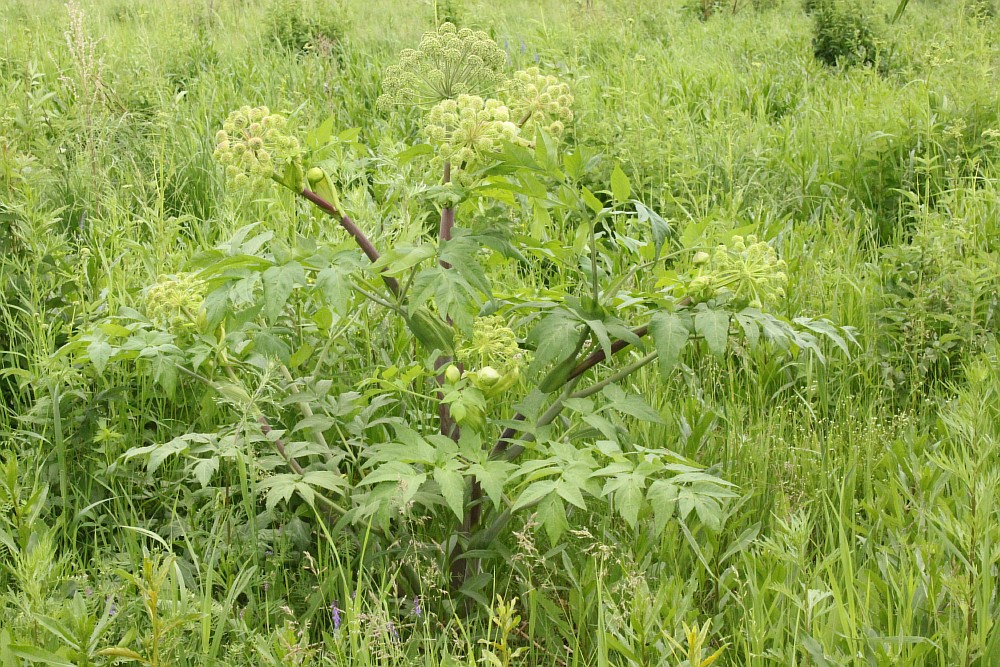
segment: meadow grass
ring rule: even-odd
[[[725,646],[717,665],[1000,665],[1000,457],[1000,123],[998,23],[958,2],[912,2],[898,23],[880,26],[884,41],[878,67],[828,68],[812,57],[812,20],[797,2],[720,12],[703,22],[690,7],[656,0],[364,1],[301,4],[344,28],[339,40],[294,52],[275,43],[268,19],[273,2],[182,0],[161,3],[0,0],[0,462],[0,664],[104,664],[120,658],[173,665],[316,664],[685,665],[683,624],[710,624],[705,656]],[[657,537],[646,521],[633,530],[615,514],[569,510],[570,533],[553,547],[530,516],[517,516],[482,570],[489,594],[477,603],[453,597],[443,582],[436,534],[416,515],[402,531],[426,542],[378,542],[373,533],[342,530],[304,502],[266,508],[255,486],[272,463],[250,411],[212,401],[185,381],[173,398],[135,364],[112,364],[101,375],[73,358],[72,342],[124,308],[143,309],[149,287],[251,224],[291,247],[301,235],[340,248],[345,235],[286,194],[233,192],[212,156],[215,134],[230,111],[246,104],[281,110],[304,132],[332,116],[338,129],[359,128],[364,152],[340,155],[344,204],[381,248],[420,239],[436,228],[435,211],[420,199],[420,171],[390,159],[420,137],[417,115],[376,109],[383,69],[434,24],[435,12],[453,12],[460,24],[488,30],[518,67],[538,62],[570,82],[577,102],[569,144],[602,156],[588,179],[603,190],[616,163],[628,174],[634,193],[670,223],[672,245],[712,243],[738,232],[769,239],[788,263],[789,285],[779,313],[827,318],[857,331],[848,356],[830,346],[825,366],[762,350],[737,350],[722,357],[689,353],[668,382],[646,367],[626,383],[663,417],[663,424],[627,421],[636,438],[694,460],[736,486],[719,527],[674,521]],[[309,378],[287,379],[272,367],[245,369],[244,386],[260,403],[286,415],[296,401],[290,390],[328,377],[340,391],[369,391],[368,379],[406,355],[405,334],[378,310],[360,308],[338,321]],[[189,433],[224,432],[243,436],[210,485],[193,482],[176,456],[151,471],[123,455]],[[542,264],[521,272],[490,266],[511,293],[565,277]],[[401,394],[389,408],[415,425],[434,425],[430,403]],[[351,455],[379,411],[327,431]],[[549,238],[572,238],[575,229],[545,228]],[[896,7],[881,2],[867,9],[880,18]],[[626,253],[608,260],[620,272],[630,260]]]

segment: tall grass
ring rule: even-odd
[[[596,180],[602,187],[616,162],[627,171],[637,195],[669,220],[674,238],[713,241],[736,230],[772,239],[790,265],[786,312],[822,316],[857,329],[858,346],[820,366],[740,350],[723,359],[689,357],[672,382],[642,371],[632,387],[665,417],[665,425],[633,424],[635,434],[715,469],[740,489],[720,530],[674,523],[658,538],[605,515],[570,514],[572,536],[553,550],[528,518],[503,540],[506,560],[486,561],[492,596],[470,609],[441,591],[435,544],[399,544],[385,554],[333,527],[303,504],[265,513],[253,487],[273,463],[248,427],[236,431],[246,442],[210,488],[186,481],[173,458],[151,473],[122,456],[131,448],[253,421],[253,417],[189,385],[171,399],[135,367],[111,366],[100,376],[74,362],[65,345],[122,308],[142,308],[146,288],[252,222],[289,245],[300,235],[337,243],[341,233],[286,198],[231,193],[211,157],[214,134],[230,110],[246,104],[282,109],[305,130],[332,116],[340,129],[357,128],[369,154],[361,163],[344,157],[345,203],[382,247],[427,233],[429,212],[412,197],[413,173],[387,159],[418,137],[416,118],[383,115],[375,108],[382,68],[432,24],[434,3],[342,2],[346,31],[338,51],[282,49],[268,33],[268,2],[182,0],[166,3],[80,2],[77,33],[60,1],[5,0],[0,27],[0,592],[0,664],[104,664],[117,657],[176,664],[472,664],[488,649],[512,665],[685,665],[668,637],[683,641],[682,625],[711,621],[710,646],[727,646],[718,665],[1000,665],[999,553],[1000,325],[1000,49],[995,18],[968,15],[957,1],[914,5],[890,30],[881,68],[830,69],[812,58],[811,20],[796,2],[699,20],[688,7],[654,0],[455,2],[462,23],[490,30],[518,66],[541,62],[571,82],[577,103],[571,142],[603,155]],[[389,364],[401,337],[370,311],[341,322],[316,373],[346,391]],[[246,387],[276,411],[287,410],[289,383],[265,368],[246,375]],[[536,275],[511,275],[510,288],[539,283]],[[432,419],[411,403],[407,419]],[[504,607],[516,598],[520,623]]]

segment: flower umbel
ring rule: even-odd
[[[535,127],[541,127],[551,134],[558,137],[565,130],[565,124],[573,119],[572,106],[574,99],[567,84],[558,80],[555,76],[542,74],[537,66],[516,72],[513,77],[513,88],[510,105],[516,121],[528,137],[533,137]]]
[[[507,60],[505,51],[484,32],[465,29],[458,30],[452,23],[445,23],[436,30],[425,33],[417,49],[407,49],[401,52],[399,63],[388,68],[383,79],[384,92],[377,103],[383,109],[395,105],[410,105],[427,108],[443,100],[454,99],[463,94],[489,95],[502,86],[506,79],[503,73]]]
[[[267,107],[252,108],[245,106],[229,114],[222,128],[216,135],[217,146],[214,155],[219,162],[224,165],[235,186],[242,187],[251,184],[251,177],[257,177],[258,182],[271,178],[286,163],[299,160],[302,152],[298,140],[286,131],[287,119],[279,114],[272,114]]]
[[[163,276],[146,291],[146,314],[157,328],[178,332],[191,328],[196,324],[192,320],[200,311],[206,291],[206,284],[193,273],[180,274]]]
[[[461,95],[455,100],[444,100],[433,107],[428,115],[424,130],[430,142],[438,146],[437,160],[450,162],[456,170],[467,167],[482,155],[499,149],[501,140],[514,141],[518,134],[517,126],[511,121],[509,109],[496,99],[485,99],[472,95]]]
[[[759,308],[764,302],[783,297],[787,282],[786,265],[768,243],[759,241],[756,236],[751,235],[746,237],[734,236],[730,245],[721,244],[706,258],[700,256],[699,274],[689,283],[689,292],[697,301],[712,298],[724,298],[737,308],[750,306]]]
[[[513,385],[520,376],[520,369],[523,362],[523,353],[519,347],[514,333],[501,316],[487,316],[474,320],[472,337],[457,350],[456,356],[469,370],[464,375],[487,397],[498,395]]]

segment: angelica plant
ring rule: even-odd
[[[421,114],[420,145],[393,158],[397,161],[425,160],[426,174],[418,188],[440,212],[438,232],[413,242],[378,249],[338,195],[343,179],[327,156],[340,139],[329,120],[300,141],[293,120],[263,107],[244,107],[229,115],[216,137],[216,156],[234,189],[258,189],[275,183],[315,206],[348,233],[364,256],[305,238],[294,248],[279,248],[252,226],[197,260],[190,272],[164,279],[147,291],[147,318],[99,328],[79,344],[99,366],[132,359],[155,360],[157,371],[176,384],[175,364],[191,382],[201,382],[260,425],[257,437],[278,452],[256,485],[267,511],[298,498],[314,510],[325,531],[328,520],[397,545],[412,530],[409,540],[446,545],[439,564],[453,590],[483,598],[476,558],[497,549],[513,516],[531,512],[553,543],[560,541],[574,514],[604,502],[629,526],[659,532],[674,518],[719,528],[734,492],[731,483],[655,443],[638,441],[632,420],[662,422],[663,416],[629,388],[629,378],[654,362],[665,379],[702,351],[725,356],[732,338],[742,339],[741,349],[766,344],[793,357],[806,350],[822,359],[821,337],[846,350],[850,334],[823,321],[787,320],[761,310],[784,299],[785,267],[772,245],[753,237],[684,245],[672,236],[669,223],[632,195],[632,185],[617,165],[611,172],[609,189],[591,190],[600,162],[567,142],[574,102],[570,85],[538,67],[508,73],[506,54],[485,34],[444,24],[386,70],[379,107],[385,112]],[[330,376],[332,343],[348,345],[355,315],[364,303],[382,310],[412,344],[384,351],[389,364],[356,387]],[[204,486],[231,460],[241,432],[236,426],[230,434],[188,434],[162,446],[135,448],[127,458],[185,456],[193,476]],[[562,278],[518,288],[502,282],[519,264],[559,264]],[[565,241],[538,238],[525,230],[553,220],[577,233]],[[276,422],[285,406],[295,406],[300,420],[284,427]],[[266,397],[275,376],[288,388],[284,399]],[[376,420],[366,401],[396,412]],[[502,221],[503,235],[481,231]],[[437,420],[405,418],[411,409]],[[310,441],[288,439],[301,431]]]

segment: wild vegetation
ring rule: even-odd
[[[45,665],[632,665],[1000,665],[1000,153],[1000,29],[991,0],[929,2],[572,0],[444,1],[177,0],[172,2],[1,0],[0,88],[0,666]]]

